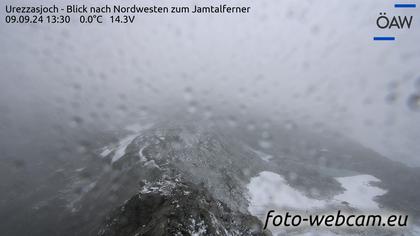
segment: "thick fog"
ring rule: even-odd
[[[420,56],[420,37],[416,17],[411,30],[377,30],[376,22],[379,12],[385,11],[390,15],[415,14],[392,9],[392,3],[378,0],[368,1],[357,0],[349,1],[330,0],[322,1],[219,1],[223,4],[252,6],[250,14],[222,15],[158,15],[138,15],[133,25],[83,25],[76,23],[68,25],[22,25],[0,23],[0,142],[1,158],[34,161],[53,149],[61,150],[71,143],[80,144],[89,139],[88,133],[123,127],[149,117],[158,117],[171,112],[210,121],[221,119],[234,124],[256,114],[265,120],[303,125],[315,130],[322,129],[334,130],[391,159],[413,166],[420,166]],[[143,5],[203,4],[207,1],[123,1],[127,6],[135,3]],[[392,42],[375,42],[372,37],[380,34],[397,36],[397,40]],[[22,1],[7,1],[1,5],[10,3],[17,5]],[[30,1],[35,5],[52,1]],[[74,1],[67,4],[86,3],[85,1]]]

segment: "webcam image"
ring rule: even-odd
[[[371,236],[419,236],[420,232],[420,53],[419,9],[415,0],[401,1],[275,0],[125,0],[14,1],[4,0],[0,7],[0,235],[9,236],[271,236]]]

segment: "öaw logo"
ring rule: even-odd
[[[412,25],[413,20],[413,16],[399,15],[390,16],[385,12],[380,12],[378,17],[376,21],[376,25],[379,29],[383,30],[390,29],[410,29]],[[394,8],[410,9],[414,9],[416,8],[416,4],[412,3],[396,3],[398,4],[394,4]],[[396,40],[396,36],[375,36],[372,40],[379,41],[392,41]]]

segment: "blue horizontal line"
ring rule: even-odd
[[[416,8],[416,4],[395,4],[394,7],[397,8]]]
[[[374,37],[373,40],[378,41],[394,41],[395,39],[395,37]]]

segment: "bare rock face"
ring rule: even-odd
[[[177,178],[167,178],[152,184],[146,183],[141,191],[126,202],[108,216],[105,223],[97,235],[104,236],[110,236],[159,235],[270,235],[270,232],[263,232],[261,223],[256,217],[244,214],[238,211],[233,211],[224,203],[213,198],[206,188],[183,181]]]

